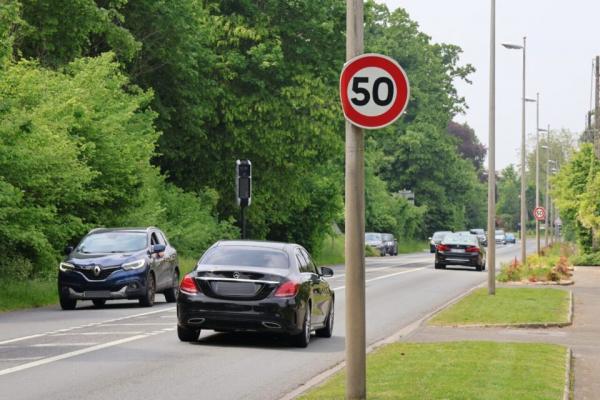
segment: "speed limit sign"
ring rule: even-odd
[[[534,209],[534,216],[537,221],[542,221],[546,219],[546,212],[545,208],[541,207],[538,207]]]
[[[340,77],[340,95],[342,106],[346,119],[356,126],[367,129],[375,129],[382,128],[394,122],[405,110],[408,103],[410,91],[407,75],[400,65],[390,57],[378,54],[363,54],[350,60],[345,64]]]

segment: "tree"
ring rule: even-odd
[[[480,174],[483,172],[484,168],[483,164],[486,156],[487,150],[485,146],[481,144],[474,131],[467,123],[461,124],[451,121],[448,125],[448,133],[452,136],[457,138],[458,142],[458,152],[465,158],[471,160],[476,170]]]
[[[511,164],[503,169],[497,181],[498,193],[498,199],[496,209],[496,213],[500,222],[500,226],[508,230],[516,230],[520,219],[520,179],[515,167]]]

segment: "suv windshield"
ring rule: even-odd
[[[365,237],[365,240],[368,241],[378,241],[382,240],[381,235],[382,234],[374,233],[367,233]]]
[[[134,232],[117,231],[113,232],[106,232],[91,234],[85,237],[75,250],[82,253],[122,253],[135,252],[143,250],[147,247],[147,236],[145,232]]]
[[[289,261],[286,253],[278,250],[264,248],[247,246],[219,246],[210,250],[204,255],[200,261],[199,265],[241,266],[245,266],[271,268],[289,268]]]
[[[503,235],[506,233],[502,230],[496,230],[495,233],[495,235]]]

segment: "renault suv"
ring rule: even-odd
[[[142,228],[95,229],[88,233],[75,248],[69,246],[65,249],[66,255],[65,260],[59,264],[58,287],[60,306],[66,310],[76,309],[77,300],[92,300],[95,306],[102,307],[107,300],[120,299],[137,299],[141,306],[149,307],[154,304],[155,294],[162,291],[167,302],[175,302],[179,281],[179,270],[177,252],[169,243],[162,231],[154,227]]]

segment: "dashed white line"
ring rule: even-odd
[[[112,324],[114,323],[102,325],[107,327],[120,326],[167,326],[171,326],[174,324],[169,322],[165,323],[155,322],[157,323],[120,323]]]
[[[87,336],[100,335],[139,335],[145,332],[139,331],[99,331],[97,332],[76,332],[60,333],[49,335],[54,337],[61,336],[76,336],[83,335]]]
[[[70,358],[102,349],[119,345],[148,337],[151,335],[138,335],[101,344],[83,349],[77,350],[52,357],[44,358],[34,361],[16,366],[8,369],[0,370],[0,376],[6,375],[35,367]]]
[[[70,343],[52,343],[34,344],[27,347],[31,347],[40,348],[51,347],[72,347],[91,346],[99,344],[96,342],[83,342],[76,343],[72,342]]]
[[[10,358],[0,359],[0,362],[12,362],[25,361],[38,360],[42,358],[42,356],[37,356],[39,357],[28,357]]]

